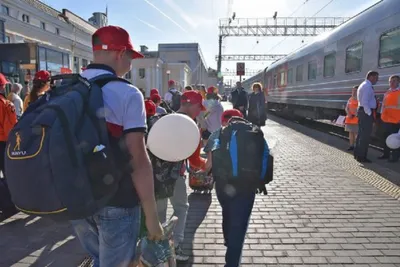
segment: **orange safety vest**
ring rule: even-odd
[[[396,124],[400,123],[400,91],[398,88],[397,90],[391,91],[386,93],[382,102],[382,107],[381,118],[383,122]]]
[[[345,124],[358,124],[358,118],[356,117],[358,105],[358,100],[352,97],[351,96],[347,103],[346,107],[347,115],[345,120]],[[351,116],[352,114],[353,116],[353,117]]]

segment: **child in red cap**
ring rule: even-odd
[[[224,240],[224,244],[227,248],[225,256],[226,266],[240,266],[242,250],[252,209],[254,204],[255,192],[246,192],[230,190],[218,177],[214,177],[215,181],[215,186],[217,198],[222,208],[222,224]],[[204,149],[207,154],[207,160],[205,170],[207,172],[211,171],[212,161],[211,151],[213,150],[215,141],[219,139],[220,130],[217,130],[210,135],[209,140]],[[224,111],[221,117],[222,127],[227,126],[231,117],[239,117],[243,118],[243,114],[238,109],[231,109]]]
[[[154,116],[156,113],[156,106],[154,102],[151,100],[147,99],[144,101],[145,103],[146,117],[148,118]]]

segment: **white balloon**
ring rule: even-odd
[[[400,133],[396,133],[388,136],[386,140],[386,145],[391,149],[395,150],[400,148]]]
[[[155,156],[163,160],[171,162],[175,162],[187,159],[189,157],[194,153],[200,142],[200,132],[195,122],[189,117],[185,115],[176,113],[174,114],[167,115],[159,119],[151,128],[148,134],[147,141],[147,147]]]

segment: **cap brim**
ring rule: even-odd
[[[145,56],[140,53],[134,50],[133,51],[133,55],[132,59],[145,58],[143,57]]]

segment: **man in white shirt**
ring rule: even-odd
[[[361,83],[357,91],[358,107],[357,115],[359,120],[359,129],[358,133],[354,152],[354,156],[357,161],[367,163],[372,162],[367,158],[367,154],[373,127],[374,118],[373,113],[377,107],[377,103],[373,86],[378,82],[379,77],[379,73],[375,71],[368,71],[365,81]]]
[[[9,100],[13,103],[16,111],[17,118],[19,118],[22,114],[23,106],[23,102],[20,96],[20,93],[22,89],[23,88],[21,84],[17,83],[13,83],[11,88],[11,92],[8,99]]]
[[[180,107],[180,105],[181,93],[175,88],[176,84],[174,80],[169,80],[168,83],[168,91],[165,95],[164,97],[164,101],[173,111],[177,111]]]

